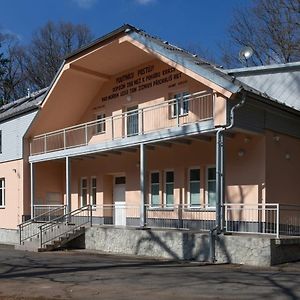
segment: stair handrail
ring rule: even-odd
[[[42,249],[45,244],[58,238],[59,237],[84,225],[89,224],[92,226],[92,212],[93,208],[92,205],[88,204],[88,205],[83,206],[65,214],[64,215],[51,220],[39,226],[39,230],[40,246]],[[83,216],[85,217],[82,222],[65,230],[62,232],[51,237],[46,240],[43,239],[43,237],[46,233],[47,231],[55,229],[55,227],[59,225],[64,223],[74,225],[70,222],[72,222],[72,217],[74,217],[84,211],[88,211],[88,212],[87,216]]]
[[[34,217],[19,224],[18,223],[19,233],[19,243],[21,244],[22,242],[31,238],[38,235],[39,234],[39,230],[24,238],[22,238],[22,234],[24,230],[24,228],[29,226],[33,224],[33,223],[37,223],[37,220],[42,217],[46,215],[49,215],[49,213],[53,213],[59,210],[63,210],[65,213],[66,209],[66,205],[62,205],[59,207],[55,208],[48,210],[48,211]]]

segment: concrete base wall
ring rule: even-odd
[[[144,230],[117,228],[93,227],[86,230],[86,249],[95,250],[100,250],[106,252],[167,258],[169,259],[184,260],[208,261],[210,252],[209,241],[209,237],[207,233],[194,233],[190,231],[168,230]],[[216,245],[216,258],[218,263],[232,263],[254,265],[262,265],[267,266],[271,264],[270,242],[270,238],[234,236],[219,236]]]
[[[15,229],[10,229],[0,228],[0,244],[9,244],[14,245],[19,244],[19,235],[17,230]]]
[[[86,229],[85,242],[86,249],[93,250],[99,250],[105,252],[132,255],[139,255],[179,260],[208,261],[210,251],[208,234],[188,231],[170,230],[144,230],[124,228],[94,226],[94,227]],[[227,263],[244,264],[256,266],[268,266],[288,261],[296,260],[300,258],[300,244],[296,245],[285,245],[285,249],[280,245],[275,245],[274,240],[268,237],[259,236],[231,235],[220,235],[216,242],[216,255],[217,263]],[[298,254],[292,253],[289,249],[297,252]]]

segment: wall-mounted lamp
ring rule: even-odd
[[[126,99],[129,103],[132,99],[132,96],[131,95],[127,95],[126,98]]]
[[[288,160],[292,159],[291,158],[291,155],[288,153],[285,154],[285,159]]]
[[[243,157],[245,154],[245,150],[244,149],[240,149],[238,152],[238,156],[241,157]]]
[[[275,142],[279,142],[280,140],[280,136],[276,135],[275,136],[274,134],[273,139]]]
[[[14,172],[15,174],[17,171],[15,168],[11,170]]]

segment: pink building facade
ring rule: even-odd
[[[216,227],[220,230],[235,231],[277,233],[275,226],[280,225],[286,216],[299,216],[299,211],[288,208],[278,215],[278,205],[299,205],[300,188],[297,176],[300,169],[300,124],[299,111],[262,94],[260,90],[236,78],[235,71],[223,70],[208,64],[185,51],[153,37],[129,25],[125,25],[66,59],[41,104],[40,110],[27,131],[24,140],[26,168],[30,170],[22,203],[23,215],[34,217],[45,210],[64,206],[68,213],[91,204],[94,223],[121,226],[155,226],[211,230]],[[9,228],[18,226],[15,220],[0,226]],[[6,210],[9,220],[14,212]]]

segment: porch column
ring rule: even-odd
[[[69,157],[67,155],[66,157],[66,197],[67,213],[71,212],[71,187],[70,189],[71,183],[71,162]]]
[[[145,181],[145,175],[146,159],[145,146],[144,144],[140,144],[140,225],[141,227],[145,227],[147,222],[146,217],[146,206],[145,208],[146,200]]]
[[[31,213],[31,218],[34,218],[34,205],[35,189],[35,184],[34,180],[35,178],[34,173],[35,169],[33,164],[31,161],[30,166],[30,197]]]
[[[218,230],[222,230],[224,225],[224,209],[223,205],[224,197],[224,147],[224,136],[223,131],[219,131],[216,135],[216,225],[218,228]]]

